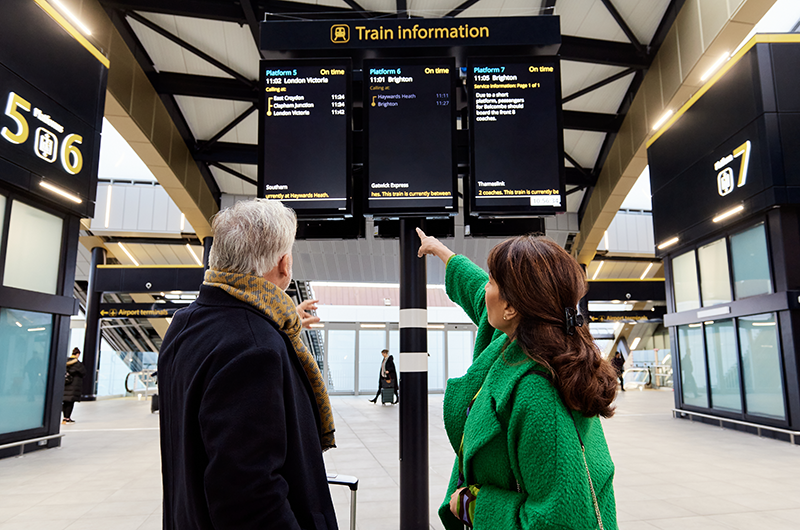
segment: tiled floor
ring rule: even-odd
[[[671,418],[672,392],[628,392],[619,396],[617,416],[603,423],[617,468],[615,485],[621,530],[800,529],[800,447]],[[149,414],[149,403],[126,398],[77,405],[73,417],[79,422],[63,428],[67,434],[61,448],[0,460],[0,530],[155,530],[160,528],[160,469],[157,426],[158,416]],[[359,530],[395,529],[399,528],[397,438],[398,407],[373,405],[364,397],[333,397],[339,447],[325,454],[328,471],[359,476],[358,519]],[[441,418],[442,395],[430,395],[430,527],[442,529],[435,512],[443,496],[453,458],[443,430]],[[332,491],[341,530],[349,529],[349,490],[335,486]]]

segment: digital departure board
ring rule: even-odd
[[[561,107],[560,72],[558,59],[530,57],[509,59],[473,59],[468,61],[466,85],[469,91],[470,101],[471,174],[470,183],[470,212],[478,214],[543,214],[565,211],[563,140],[561,125]]]
[[[457,75],[454,58],[431,58],[427,59],[395,59],[365,60],[363,67],[365,147],[365,196],[366,212],[374,214],[456,214],[455,194],[457,178],[454,147],[455,111],[454,84]]]
[[[258,197],[279,200],[296,211],[299,218],[306,218],[348,215],[352,213],[350,125],[351,115],[351,63],[349,59],[315,60],[266,60],[260,62],[261,88],[260,113],[259,164]]]

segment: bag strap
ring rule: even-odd
[[[585,453],[585,447],[574,417],[565,400],[553,383],[552,375],[536,369],[532,369],[524,375],[530,373],[539,376],[545,379],[553,385],[559,397],[572,421],[581,448],[581,452],[587,476],[599,530],[604,530],[598,502],[592,479],[589,471],[588,464]]]

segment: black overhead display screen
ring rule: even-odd
[[[471,176],[470,183],[470,211],[477,214],[549,214],[566,209],[564,184],[563,141],[561,128],[560,73],[558,59],[530,57],[505,60],[501,58],[473,59],[468,62],[466,83],[470,97]]]
[[[365,60],[363,65],[365,142],[365,178],[366,212],[374,214],[456,214],[455,194],[457,173],[454,161],[455,100],[454,96],[455,64],[454,58],[431,58],[427,59],[395,59]]]
[[[260,145],[264,146],[259,155],[258,197],[282,201],[285,205],[294,209],[299,217],[341,216],[352,214],[350,155],[351,64],[350,59],[322,60],[266,60],[260,62],[262,88],[260,114]]]

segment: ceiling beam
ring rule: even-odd
[[[258,16],[258,7],[253,5],[253,0],[240,0],[241,8],[248,25],[256,47],[260,55],[260,36]]]
[[[234,128],[257,109],[257,104],[253,104],[238,116],[211,138],[207,141],[198,142],[198,147],[200,152],[210,149],[217,141]]]
[[[625,114],[607,114],[566,110],[562,112],[563,120],[563,128],[568,129],[611,133],[615,133],[620,129]]]
[[[178,45],[243,83],[254,88],[256,83],[220,61],[211,56],[180,38],[136,12],[128,12],[126,15]]]
[[[640,55],[647,55],[647,52],[645,48],[639,41],[622,16],[613,4],[611,0],[601,0],[611,15]]]
[[[555,8],[556,0],[542,0],[542,5],[540,9],[540,15],[551,15],[555,14]]]
[[[258,161],[258,146],[253,144],[244,144],[224,142],[217,142],[205,151],[198,151],[194,153],[195,159],[201,162],[235,163],[244,164],[257,165]]]
[[[124,13],[111,9],[105,9],[114,26],[133,55],[140,67],[149,78],[156,73],[152,60],[149,56],[125,17]],[[169,115],[185,144],[191,152],[197,143],[173,95],[161,93],[159,95]],[[196,164],[199,169],[218,206],[219,204],[221,191],[215,179],[205,164]],[[229,80],[236,83],[239,81]]]
[[[445,15],[444,14],[444,18],[451,17],[456,17],[464,11],[468,9],[478,2],[480,0],[466,0]]]
[[[366,18],[370,16],[355,0],[344,0],[345,3],[354,11],[359,15]]]
[[[255,180],[218,162],[209,162],[208,164],[221,170],[244,181],[257,186],[259,183]]]
[[[634,45],[618,42],[562,35],[562,42],[559,52],[562,60],[596,63],[639,69],[645,69],[649,67],[651,60],[648,56],[639,54]]]
[[[209,0],[98,0],[107,9],[147,12],[208,19],[231,22],[242,24],[246,23],[241,8],[233,2],[222,2]]]
[[[587,87],[562,98],[562,104],[566,103],[589,93],[627,76],[635,72],[636,70],[632,68],[628,68],[620,72],[602,80]]]
[[[154,71],[148,73],[148,77],[156,90],[160,94],[167,94],[239,101],[258,102],[258,93],[256,89],[248,86],[234,79],[166,72],[158,72]]]

